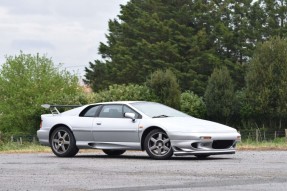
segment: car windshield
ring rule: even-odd
[[[190,116],[186,114],[162,104],[151,102],[137,102],[130,105],[134,106],[137,109],[145,114],[150,117],[156,118],[173,117],[185,117]]]

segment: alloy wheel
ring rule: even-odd
[[[150,136],[150,137],[148,141],[148,148],[150,152],[154,155],[159,156],[164,156],[168,154],[170,152],[171,148],[170,140],[166,134],[162,132],[157,132]]]
[[[52,145],[55,151],[60,154],[64,153],[69,149],[70,145],[70,138],[69,133],[64,130],[58,130],[60,131],[56,131],[58,132],[54,134],[52,141]]]

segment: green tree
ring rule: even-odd
[[[159,99],[160,102],[169,106],[179,109],[180,107],[180,94],[181,94],[179,86],[176,77],[171,70],[164,70],[166,71],[160,70],[158,70],[153,73],[150,76],[146,83],[147,85],[152,91]]]
[[[0,131],[7,132],[35,133],[39,126],[41,113],[46,112],[41,109],[41,104],[47,103],[56,104],[77,103],[76,99],[80,90],[77,77],[65,71],[59,71],[59,69],[54,66],[52,60],[44,56],[24,54],[21,51],[20,55],[6,57],[6,61],[2,66],[0,70],[0,119],[1,123],[0,127]]]
[[[180,97],[180,110],[192,116],[200,118],[204,118],[206,114],[206,108],[205,103],[204,103],[202,98],[190,91],[185,91],[187,92],[182,93]]]
[[[90,62],[89,64],[90,64],[91,69],[85,68],[86,74],[86,79],[84,79],[84,81],[86,84],[90,84],[93,90],[97,92],[97,91],[102,90],[109,86],[108,79],[109,81],[109,76],[107,71],[106,64],[103,63],[97,60],[98,61],[94,61],[94,64]]]
[[[208,81],[208,85],[205,92],[204,99],[206,104],[207,110],[207,115],[212,119],[216,121],[223,122],[227,123],[232,116],[233,112],[234,102],[234,97],[235,97],[233,81],[232,80],[228,70],[226,66],[221,68],[215,68]]]
[[[262,8],[265,14],[265,22],[263,27],[264,29],[264,34],[263,32],[264,37],[268,39],[273,36],[275,36],[286,37],[287,27],[286,23],[287,11],[287,1],[285,0],[260,0],[260,5]]]
[[[267,123],[266,125],[270,127],[273,126],[271,122],[274,120],[281,126],[281,119],[286,118],[287,110],[287,44],[287,40],[279,37],[275,37],[263,43],[258,44],[252,59],[248,68],[246,79],[246,95],[250,105],[254,111],[256,116],[252,116],[254,117],[259,121]]]
[[[99,52],[102,56],[102,60],[96,60],[95,63],[90,63],[90,67],[86,69],[86,83],[90,84],[96,92],[111,84],[123,84],[134,83],[141,84],[145,82],[147,76],[157,69],[163,69],[170,68],[178,78],[180,86],[182,90],[191,90],[199,95],[203,95],[207,84],[208,78],[216,66],[225,65],[229,64],[230,69],[237,78],[244,79],[238,76],[243,72],[236,72],[241,65],[232,66],[237,59],[239,48],[231,46],[237,43],[240,48],[244,47],[245,32],[247,23],[246,19],[241,18],[243,27],[240,32],[241,36],[234,40],[236,35],[232,34],[234,29],[230,23],[231,16],[228,12],[228,19],[222,16],[222,10],[229,9],[231,3],[217,3],[214,1],[203,1],[199,0],[193,1],[188,0],[174,1],[153,0],[143,1],[131,0],[125,5],[121,7],[121,12],[117,19],[109,20],[109,34],[107,34],[107,43],[100,43]],[[246,55],[242,50],[241,58],[245,61]],[[241,8],[249,5],[247,0]],[[223,31],[224,35],[219,36]]]

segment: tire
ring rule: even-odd
[[[144,147],[149,156],[154,159],[163,160],[168,159],[173,155],[173,151],[171,145],[170,140],[165,132],[159,129],[154,129],[156,130],[152,130],[146,137],[144,143]]]
[[[74,137],[72,133],[67,127],[62,126],[57,128],[56,128],[52,133],[50,140],[50,142],[51,148],[54,154],[59,157],[71,157],[75,156],[78,152],[79,150],[77,146],[76,147],[76,142]]]
[[[198,158],[196,159],[205,159],[209,157],[211,155],[194,155]]]
[[[125,150],[108,150],[104,149],[103,152],[108,155],[111,156],[117,156],[121,155],[127,151]]]

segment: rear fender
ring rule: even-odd
[[[51,139],[51,136],[54,130],[59,127],[64,127],[68,128],[71,133],[73,134],[72,128],[69,126],[65,124],[58,124],[54,125],[51,129],[49,133],[49,143]]]

